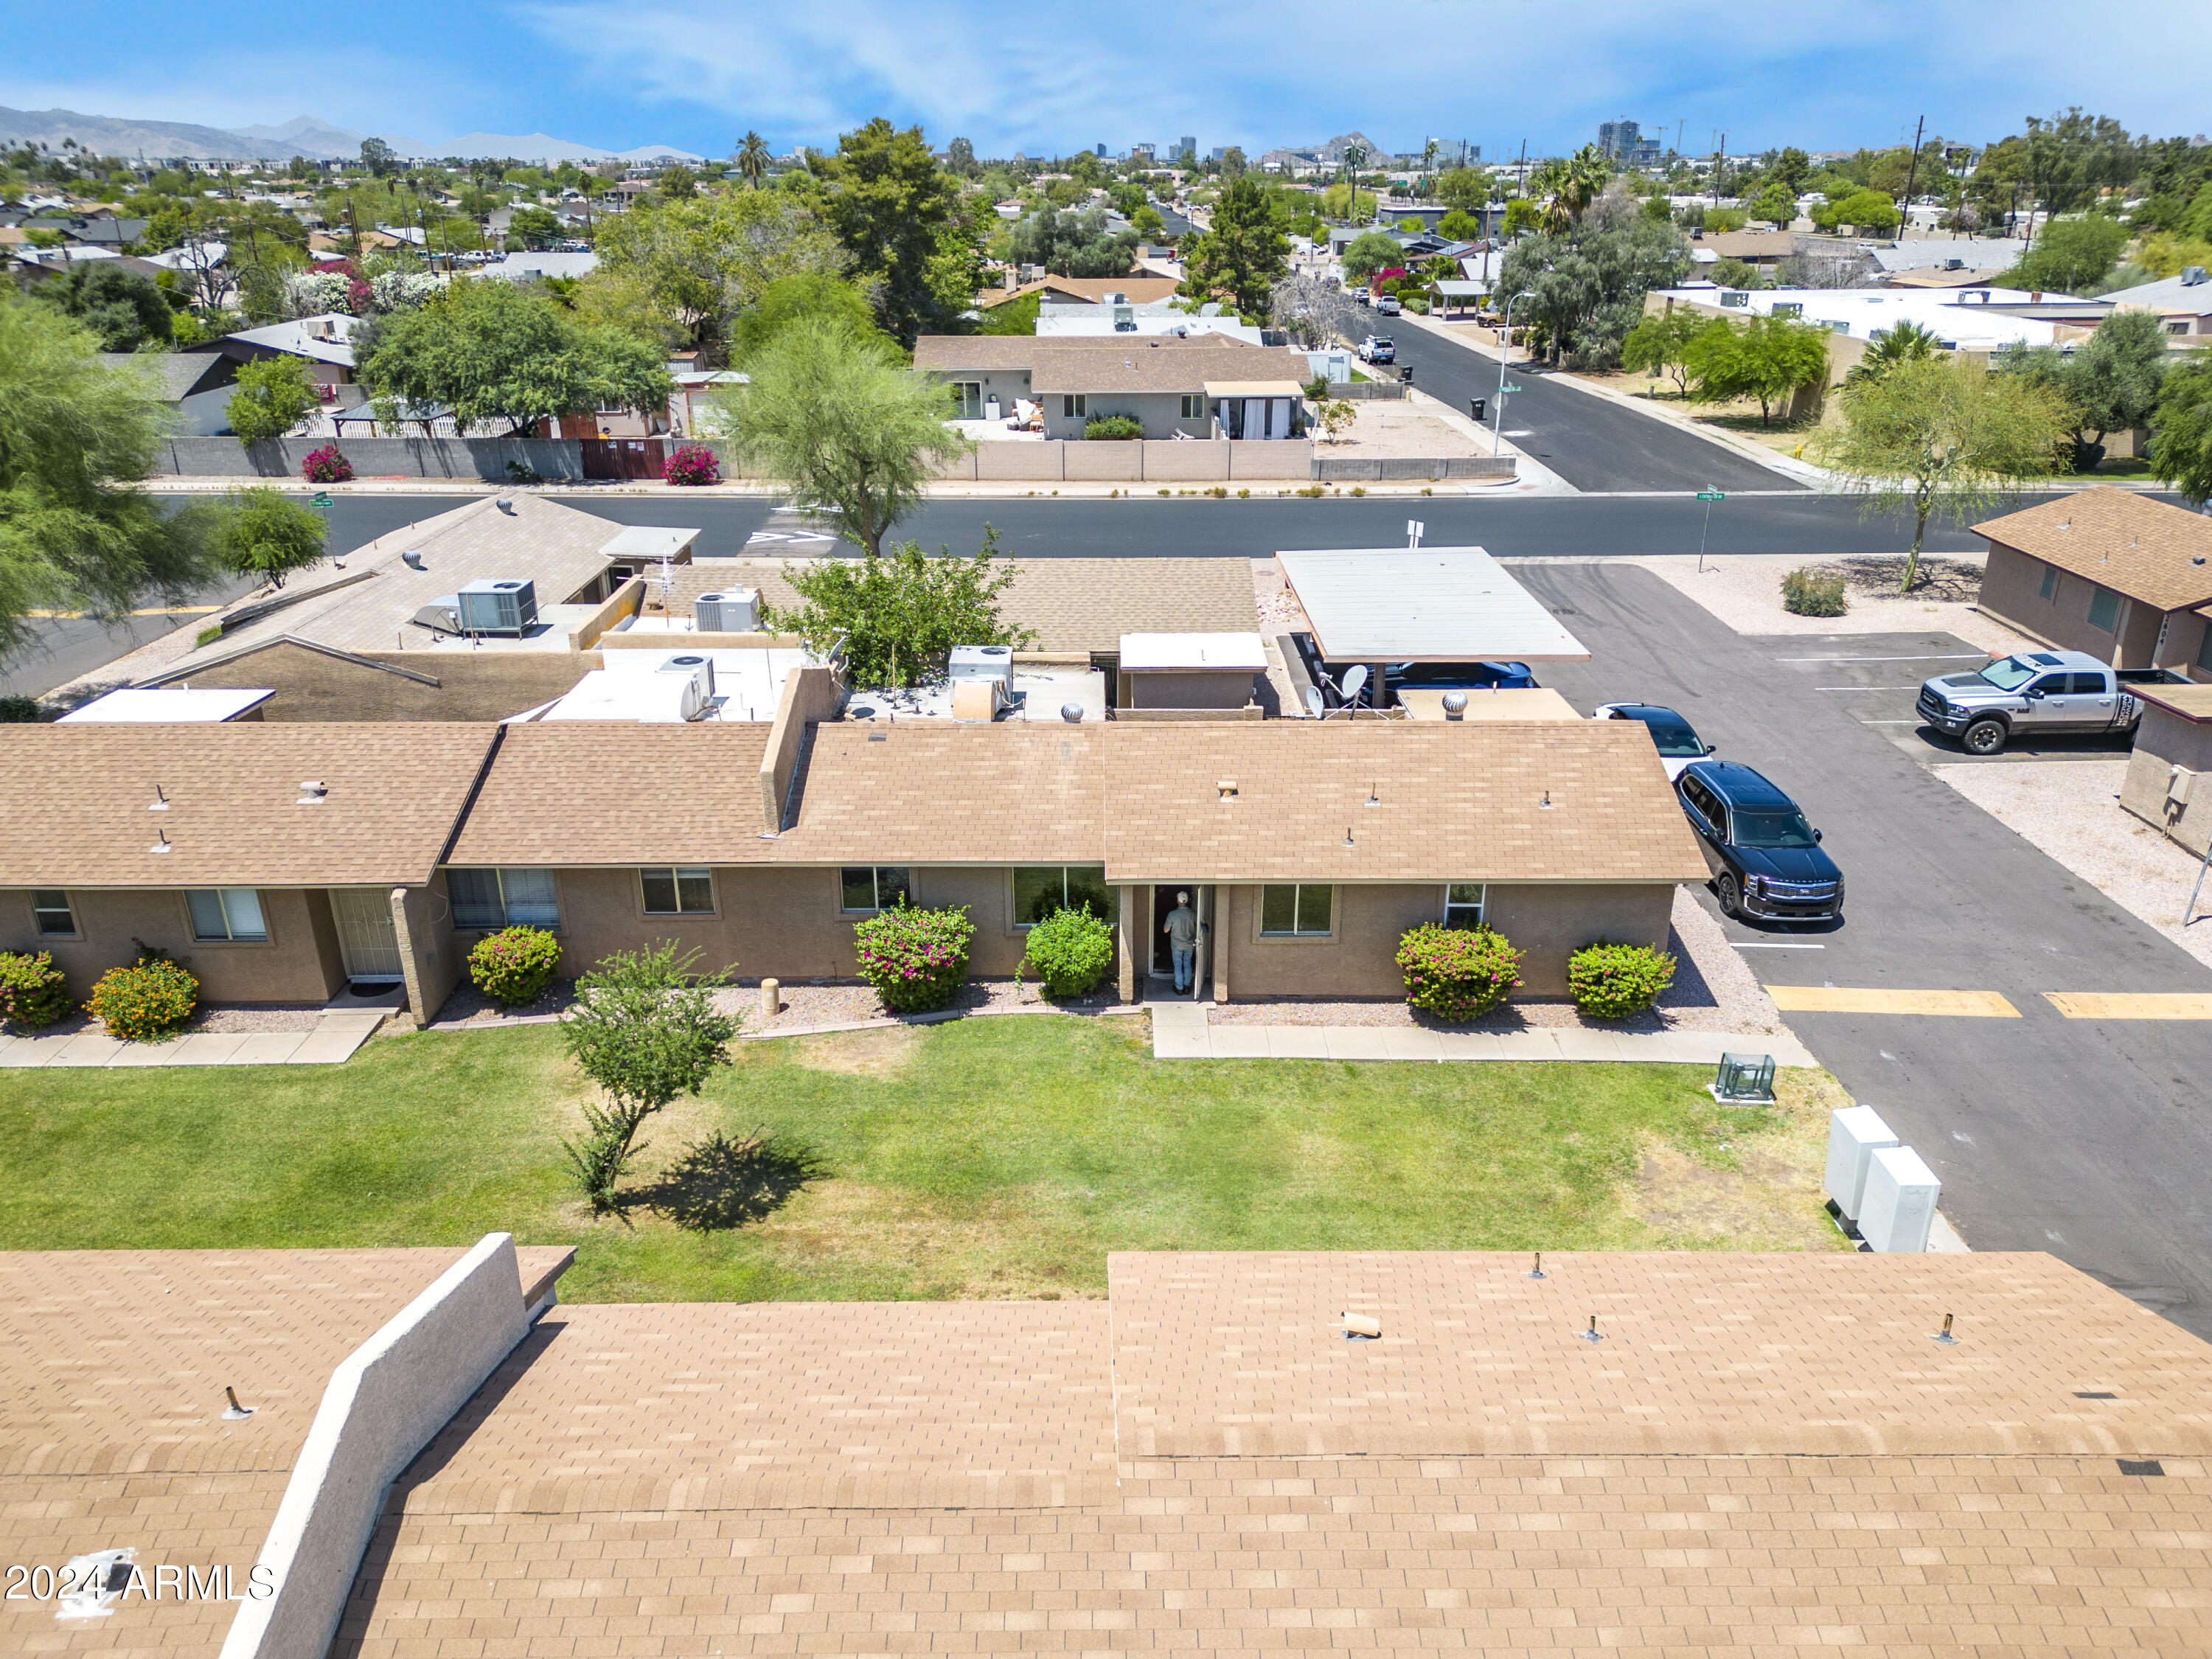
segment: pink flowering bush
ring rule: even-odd
[[[355,475],[350,463],[333,442],[309,453],[303,459],[303,475],[307,481],[318,483],[344,483],[352,481]]]
[[[471,950],[468,960],[471,979],[485,995],[504,1006],[514,1006],[532,1002],[550,981],[558,967],[562,950],[556,938],[545,928],[516,925],[481,939]]]
[[[1403,933],[1396,960],[1404,979],[1408,1003],[1447,1021],[1469,1020],[1488,1012],[1511,990],[1522,983],[1519,972],[1524,953],[1513,949],[1504,936],[1486,925],[1471,929],[1452,929],[1431,923],[1415,927]]]
[[[678,448],[664,464],[664,482],[671,485],[687,486],[713,485],[720,482],[719,464],[712,449],[703,445],[689,445]]]
[[[965,981],[974,926],[964,908],[929,909],[902,906],[881,911],[855,924],[860,975],[877,990],[886,1007],[896,1012],[925,1012],[945,1007]]]

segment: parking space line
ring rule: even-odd
[[[2212,994],[2164,993],[2121,994],[2099,993],[2044,993],[2044,997],[2068,1019],[2212,1020]]]
[[[1799,949],[1824,950],[1826,945],[1820,943],[1778,942],[1765,941],[1750,942],[1731,941],[1732,947],[1738,949]]]
[[[2019,1012],[2002,994],[1990,991],[1789,986],[1768,985],[1763,988],[1782,1011],[1977,1018],[2021,1018]]]

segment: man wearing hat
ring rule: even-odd
[[[1170,939],[1173,967],[1175,988],[1178,994],[1189,992],[1194,979],[1195,951],[1199,926],[1187,891],[1179,891],[1176,896],[1176,908],[1171,912],[1163,929]]]

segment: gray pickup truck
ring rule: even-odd
[[[2155,670],[2133,676],[2118,672],[2085,652],[2038,651],[2007,655],[1978,672],[1941,675],[1923,681],[1917,702],[1917,712],[1930,725],[1958,739],[1970,753],[1984,756],[1998,754],[2014,735],[2121,733],[2132,731],[2141,719],[2142,705],[2123,684],[2129,678],[2152,679],[2169,678]]]

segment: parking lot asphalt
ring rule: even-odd
[[[1954,747],[1902,726],[1920,679],[1973,648],[1948,635],[1741,637],[1645,570],[1616,564],[1524,564],[1515,572],[1593,652],[1589,664],[1547,664],[1538,674],[1585,711],[1601,702],[1635,698],[1678,708],[1724,758],[1754,766],[1796,798],[1847,877],[1846,913],[1841,925],[1722,924],[1762,981],[1772,986],[1995,992],[2019,1017],[1790,1012],[1787,1024],[1861,1102],[1873,1105],[1943,1180],[1942,1207],[1976,1250],[2048,1250],[2199,1334],[2212,1338],[2212,1205],[2203,1179],[2212,1163],[2212,1021],[2064,1018],[2046,992],[2212,993],[2212,972],[1934,777],[1926,766],[1965,759]],[[2112,740],[2074,738],[2007,751],[2065,763],[2075,756],[2118,753]]]

